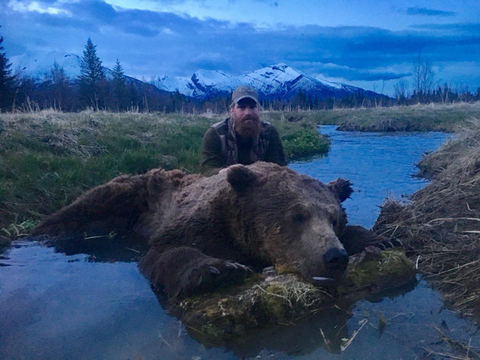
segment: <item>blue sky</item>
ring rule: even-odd
[[[146,79],[161,75],[191,76],[197,69],[220,70],[237,75],[255,70],[263,66],[282,62],[306,73],[330,80],[351,84],[391,95],[395,83],[402,79],[411,84],[412,65],[419,55],[433,63],[437,82],[446,82],[459,89],[467,86],[474,91],[480,86],[480,0],[436,1],[364,1],[342,0],[331,1],[251,0],[61,0],[0,0],[0,34],[4,36],[4,47],[9,57],[25,54],[40,55],[72,53],[81,55],[88,36],[97,46],[97,51],[105,66],[112,67],[118,57],[128,75]]]

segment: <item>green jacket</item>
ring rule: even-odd
[[[201,153],[201,164],[200,173],[206,176],[211,176],[216,174],[223,168],[236,163],[248,165],[254,162],[251,153],[253,142],[252,140],[243,141],[238,135],[233,139],[229,132],[229,124],[230,118],[227,119],[211,126],[204,135]],[[266,148],[258,154],[256,161],[263,161],[276,163],[282,166],[286,164],[282,143],[277,131],[269,122],[262,122],[262,130],[259,139],[262,144],[266,144]],[[238,150],[238,162],[232,161],[227,154],[227,149],[230,145],[234,142]]]

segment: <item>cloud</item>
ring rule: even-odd
[[[255,24],[245,23],[235,24],[225,21],[210,19],[201,20],[187,15],[145,10],[124,9],[99,0],[76,2],[42,0],[38,3],[59,7],[66,12],[55,14],[33,11],[21,12],[10,6],[0,3],[0,31],[5,38],[4,45],[9,56],[37,52],[60,52],[81,54],[89,36],[97,47],[97,51],[106,66],[113,66],[116,59],[120,60],[127,74],[149,79],[153,76],[166,74],[170,75],[189,76],[198,69],[216,69],[239,74],[257,69],[261,66],[284,62],[309,74],[321,73],[333,78],[344,78],[351,81],[363,81],[394,80],[409,76],[410,68],[419,53],[446,69],[442,77],[455,77],[455,63],[467,60],[474,63],[480,63],[480,23],[421,24],[404,31],[393,31],[375,27],[359,26],[347,26],[331,27],[312,25],[299,27],[282,25],[258,28]],[[479,76],[472,76],[471,82],[480,83]]]
[[[448,23],[446,24],[419,24],[410,26],[412,29],[427,30],[442,31],[450,33],[450,34],[455,33],[464,33],[468,35],[480,36],[480,23]]]
[[[361,69],[329,63],[320,64],[316,63],[312,68],[312,72],[318,72],[327,77],[332,78],[342,78],[348,81],[362,81],[397,80],[406,77],[411,76],[411,72],[395,72],[391,70],[378,69],[370,70]]]
[[[423,16],[444,17],[449,17],[454,16],[457,14],[455,12],[438,10],[426,8],[412,7],[406,9],[406,14],[409,15],[415,16],[419,15]]]

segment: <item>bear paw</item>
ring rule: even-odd
[[[223,260],[215,260],[193,267],[187,270],[176,283],[173,288],[166,289],[169,296],[179,299],[185,298],[197,293],[211,290],[229,284],[235,283],[244,279],[253,271],[246,266],[236,262]]]

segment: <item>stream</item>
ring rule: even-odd
[[[16,240],[10,249],[0,256],[0,359],[236,359],[248,358],[257,359],[410,359],[418,358],[444,359],[455,350],[444,340],[448,338],[480,348],[480,333],[477,325],[460,318],[444,307],[440,295],[419,278],[417,284],[371,299],[360,301],[349,309],[335,309],[299,320],[293,325],[279,325],[252,332],[248,337],[234,340],[220,347],[203,344],[175,318],[164,311],[148,282],[140,274],[136,266],[134,249],[125,249],[125,254],[113,258],[58,252],[35,241]],[[386,197],[400,198],[425,186],[426,181],[412,176],[416,172],[415,165],[423,153],[437,149],[450,136],[442,133],[398,133],[394,134],[343,132],[336,131],[334,126],[321,126],[320,131],[332,139],[331,149],[327,156],[289,164],[290,168],[327,182],[341,176],[352,181],[355,191],[344,204],[350,223],[371,227],[379,213],[380,207]]]

